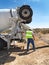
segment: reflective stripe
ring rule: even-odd
[[[32,33],[32,31],[26,31],[26,38],[33,38]]]
[[[32,34],[32,31],[26,31],[26,34]]]

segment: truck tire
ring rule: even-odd
[[[32,18],[31,18],[27,20],[20,23],[28,24],[32,22]]]
[[[26,20],[32,17],[33,13],[33,12],[29,5],[22,5],[24,6],[20,7],[19,14],[20,18],[24,19],[25,20]]]
[[[2,48],[7,47],[7,42],[1,38],[0,39],[0,49],[4,49]]]
[[[28,24],[32,22],[32,18],[31,18],[27,20],[26,21],[27,25]]]

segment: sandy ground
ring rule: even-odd
[[[49,34],[45,34],[47,35],[41,35],[39,39],[39,37],[37,38],[36,36],[35,41],[36,51],[33,51],[31,48],[26,54],[26,44],[22,43],[16,43],[16,47],[15,48],[11,47],[8,51],[5,49],[1,51],[0,52],[0,65],[49,65],[49,41],[48,43],[49,39]],[[20,47],[24,46],[24,49]],[[33,45],[30,45],[30,49],[32,46]]]

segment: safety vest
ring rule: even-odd
[[[30,30],[26,31],[26,38],[33,38],[32,33],[32,31],[28,31]]]

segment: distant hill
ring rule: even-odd
[[[49,33],[49,28],[37,28],[32,30],[36,33],[39,33],[40,32],[44,34]]]

